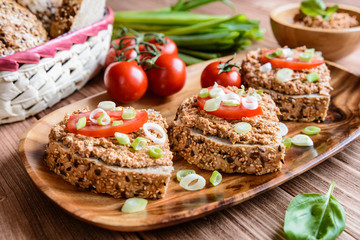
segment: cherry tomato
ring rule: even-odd
[[[221,69],[223,68],[221,64],[225,64],[225,62],[222,62],[218,61],[216,62],[210,63],[203,71],[201,75],[201,87],[206,88],[214,85],[215,82],[225,87],[229,86],[233,86],[240,87],[241,83],[241,78],[239,73],[236,67],[232,67],[228,68],[225,65],[225,69]],[[218,73],[222,70],[220,74]]]
[[[178,54],[178,50],[177,46],[172,39],[168,38],[169,37],[164,37],[165,43],[166,44],[162,44],[158,42],[157,42],[155,38],[150,39],[148,42],[154,44],[160,51],[161,49],[161,54],[166,55],[164,54],[176,55]]]
[[[122,48],[135,45],[136,43],[135,37],[133,36],[123,36],[121,37],[116,39],[112,41],[110,47],[113,48],[114,48],[114,45],[121,47],[119,48]],[[123,46],[119,46],[120,43],[120,40],[122,45]]]
[[[222,102],[218,110],[214,111],[208,112],[207,113],[215,116],[227,119],[241,119],[244,117],[251,117],[263,114],[262,108],[260,106],[256,109],[252,110],[245,108],[242,103],[238,106],[227,106],[224,104]],[[205,102],[211,98],[209,97],[204,98],[198,97],[197,100],[198,107],[201,109],[204,109]],[[223,89],[225,93],[230,93],[231,91],[221,86],[218,86]],[[209,91],[213,88],[212,87],[208,87]]]
[[[325,60],[316,57],[315,55],[310,62],[304,62],[299,60],[299,52],[294,52],[293,60],[288,60],[285,58],[276,57],[271,59],[267,57],[266,58],[266,54],[270,54],[275,51],[277,50],[275,49],[270,49],[272,50],[265,51],[262,55],[260,59],[261,62],[264,63],[270,62],[272,66],[272,67],[281,68],[289,68],[295,70],[310,69],[323,64]]]
[[[136,101],[142,97],[145,93],[147,89],[148,85],[148,80],[146,75],[142,68],[134,61],[129,62],[124,61],[120,62],[116,62],[112,64],[105,70],[104,79],[105,86],[109,95],[116,100],[122,103],[126,103]]]
[[[175,55],[160,55],[155,63],[159,68],[152,68],[146,72],[149,80],[149,86],[151,91],[156,94],[160,96],[168,96],[173,94],[181,90],[185,84],[186,78],[186,66],[184,62],[180,58]]]
[[[93,122],[89,120],[90,112],[83,113],[70,116],[70,117],[67,123],[67,130],[70,132],[87,136],[96,137],[107,137],[114,136],[115,132],[126,133],[131,133],[137,130],[141,127],[148,121],[148,116],[147,112],[137,112],[135,117],[132,119],[122,119],[122,111],[106,111],[110,117],[111,121],[122,120],[123,124],[116,126],[112,126],[112,124],[104,125],[100,125]],[[80,118],[85,117],[87,118],[86,126],[78,130],[76,124]],[[96,118],[100,117],[101,113],[100,111],[95,117]]]
[[[122,50],[115,50],[114,48],[110,48],[108,53],[105,59],[105,68],[106,68],[112,63],[118,61],[117,57],[119,57]],[[136,58],[137,54],[135,50],[133,49],[129,49],[125,51],[124,52],[124,60],[128,60],[134,58]]]

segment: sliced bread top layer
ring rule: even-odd
[[[204,135],[209,135],[216,136],[229,140],[231,144],[239,143],[240,144],[255,144],[266,145],[277,144],[280,137],[279,132],[280,131],[279,122],[277,115],[279,111],[274,102],[269,95],[262,93],[259,105],[263,111],[262,115],[251,117],[245,117],[240,120],[229,120],[212,115],[198,108],[197,101],[197,96],[191,97],[183,101],[178,110],[177,113],[174,124],[178,126],[182,125],[191,128],[195,128],[201,130]],[[247,134],[238,134],[234,128],[235,124],[241,122],[247,122],[253,127]],[[228,87],[228,89],[234,92],[238,90],[236,87]]]
[[[66,127],[67,122],[70,116],[66,114],[64,120],[52,127],[49,136],[49,141],[60,142],[70,149],[70,151],[83,157],[90,158],[95,158],[109,165],[132,168],[140,168],[154,166],[172,166],[172,154],[170,150],[168,138],[164,144],[156,144],[147,136],[142,128],[128,135],[131,144],[138,136],[147,139],[147,146],[141,150],[136,151],[128,144],[123,146],[118,143],[115,137],[90,137],[69,132]],[[152,122],[156,123],[162,127],[166,133],[167,124],[165,120],[158,112],[152,111],[148,111],[148,122]],[[149,147],[155,145],[161,148],[163,152],[162,158],[154,158],[149,155]],[[74,112],[79,113],[82,111],[86,112],[88,110],[85,109]],[[154,131],[150,130],[153,134],[157,134]],[[145,110],[136,110],[139,111],[147,111]]]
[[[242,77],[244,81],[248,86],[253,87],[259,87],[274,90],[283,93],[291,95],[299,95],[312,94],[329,95],[332,89],[330,85],[330,72],[325,63],[321,65],[314,68],[301,70],[294,70],[293,79],[290,81],[284,82],[280,82],[276,80],[276,73],[281,68],[274,68],[273,66],[270,72],[261,72],[260,67],[264,64],[259,60],[265,51],[270,50],[265,48],[260,49],[248,52],[245,59],[242,64],[242,70],[241,68]],[[318,81],[312,83],[308,82],[306,77],[308,73],[312,72],[317,72],[320,78]],[[299,51],[304,51],[307,47],[300,47],[295,49]]]

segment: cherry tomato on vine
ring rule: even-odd
[[[112,64],[105,70],[104,79],[105,86],[109,95],[113,98],[119,102],[123,103],[127,103],[139,100],[145,93],[147,89],[148,85],[148,79],[143,69],[134,61],[129,62],[125,61],[120,62],[116,62]]]
[[[136,43],[135,37],[134,36],[130,36],[126,35],[127,36],[123,36],[112,41],[110,47],[112,48],[116,48],[118,45],[121,49],[122,48],[135,45]],[[121,46],[119,46],[119,45],[121,41]]]
[[[148,41],[149,43],[153,44],[160,50],[162,55],[168,54],[172,55],[176,55],[178,54],[178,50],[177,46],[172,39],[168,38],[169,37],[164,37],[165,43],[163,44],[157,41],[156,38],[153,38]]]
[[[110,48],[108,53],[105,59],[105,68],[107,68],[111,63],[119,61],[118,60],[117,58],[119,57],[122,50],[123,49],[117,50],[113,49],[115,48]],[[137,54],[135,50],[133,49],[129,49],[125,51],[124,52],[123,54],[124,60],[127,60],[138,57],[137,56]]]
[[[217,62],[210,63],[203,71],[201,75],[201,84],[202,88],[206,88],[214,85],[215,82],[225,87],[229,86],[233,86],[240,87],[241,83],[241,78],[239,73],[235,65],[230,64],[227,62],[215,61]]]
[[[185,83],[186,79],[186,66],[184,62],[180,58],[175,55],[171,55],[167,54],[168,55],[160,55],[156,61],[155,60],[155,65],[160,68],[152,68],[146,72],[148,77],[150,90],[154,93],[160,96],[168,96],[180,91],[183,87]]]

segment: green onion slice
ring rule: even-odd
[[[225,93],[222,88],[214,87],[209,91],[209,94],[212,99],[213,98],[220,97],[224,95],[225,95]]]
[[[316,72],[312,72],[306,75],[306,77],[308,82],[312,83],[318,81],[320,78],[319,74]]]
[[[115,106],[114,111],[120,111],[124,108],[120,107],[116,107]]]
[[[287,68],[283,68],[279,70],[278,70],[276,74],[276,80],[280,82],[287,82],[291,80],[292,78],[292,76],[294,72],[292,69]]]
[[[110,119],[109,115],[105,112],[103,112],[97,120],[97,123],[100,125],[106,125],[110,124],[111,119]]]
[[[245,122],[240,122],[236,124],[235,124],[234,128],[237,133],[241,134],[245,134],[249,132],[250,130],[251,132],[252,127],[249,123]]]
[[[182,178],[189,174],[194,174],[196,173],[195,170],[181,170],[177,172],[176,177],[177,175],[177,180],[180,182]]]
[[[258,94],[262,94],[264,90],[262,89],[258,89],[256,93]]]
[[[299,60],[305,62],[310,62],[312,58],[312,54],[305,52],[303,52],[299,54]]]
[[[131,144],[131,145],[135,151],[138,151],[144,148],[147,144],[147,142],[145,138],[141,137],[137,137]]]
[[[193,173],[194,174],[189,174],[182,178],[180,182],[180,186],[187,190],[194,191],[199,190],[205,187],[206,183],[206,180],[201,176],[197,174]],[[196,182],[193,184],[191,183]]]
[[[118,126],[123,124],[123,121],[121,120],[117,120],[119,121],[114,121],[112,122],[112,126]]]
[[[86,126],[87,121],[86,117],[82,117],[77,121],[76,126],[77,130],[78,130]]]
[[[236,93],[241,96],[242,95],[245,93],[245,89],[244,85],[241,85],[241,87]]]
[[[213,186],[216,186],[221,183],[222,179],[222,175],[217,171],[216,170],[214,171],[213,172],[210,178],[210,182],[211,182]]]
[[[303,52],[310,54],[312,57],[315,53],[315,49],[313,48],[309,49],[307,49]]]
[[[288,129],[286,125],[287,124],[285,124],[281,122],[278,124],[280,124],[279,128],[280,126],[280,135],[283,136],[287,135],[288,131]]]
[[[152,157],[157,158],[161,158],[163,156],[163,152],[161,148],[157,146],[150,146],[149,149],[149,155]]]
[[[137,212],[142,211],[146,208],[147,204],[148,201],[146,199],[138,198],[128,198],[124,203],[121,209],[122,212],[127,213],[133,213]]]
[[[265,54],[266,57],[270,59],[277,57],[279,57],[283,55],[283,49],[281,48],[279,48],[274,51],[275,52]]]
[[[204,89],[201,89],[198,95],[199,97],[204,98],[209,96],[209,90],[206,88],[202,88]]]
[[[291,139],[292,144],[299,146],[305,146],[303,147],[313,146],[313,142],[309,136],[301,134],[299,134],[295,136]]]
[[[124,109],[122,114],[122,118],[125,119],[133,119],[136,115],[136,111],[133,109]]]
[[[282,142],[286,148],[290,148],[292,143],[292,142],[291,138],[287,137],[286,137]]]
[[[241,103],[237,100],[223,100],[223,103],[227,106],[239,106],[240,104]]]
[[[309,135],[314,135],[318,134],[321,130],[319,127],[313,126],[310,126],[306,127],[306,128],[302,130],[302,133]]]
[[[113,101],[101,101],[103,102],[99,102],[97,107],[105,110],[109,110],[111,111],[115,109],[116,105]]]
[[[214,98],[207,100],[204,105],[204,110],[208,112],[210,112],[218,110],[220,106],[221,102],[221,98]]]
[[[114,135],[120,145],[126,145],[130,143],[130,141],[129,137],[125,134],[117,132],[116,131]]]

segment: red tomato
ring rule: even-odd
[[[186,66],[184,62],[180,58],[175,55],[160,55],[155,63],[159,68],[152,68],[146,72],[149,80],[149,86],[151,91],[156,94],[160,96],[168,96],[173,94],[181,90],[185,84],[186,78]]]
[[[67,130],[72,133],[79,134],[92,137],[107,137],[114,136],[115,132],[126,133],[131,133],[137,130],[141,127],[148,121],[148,116],[147,112],[137,112],[135,118],[127,120],[122,119],[122,111],[106,111],[111,118],[111,122],[117,120],[123,120],[123,125],[114,126],[110,123],[109,125],[100,125],[96,124],[89,120],[90,112],[83,113],[70,116],[70,117],[67,123]],[[81,117],[86,117],[87,121],[86,126],[78,130],[77,131],[76,124]],[[100,117],[101,113],[99,112],[94,118]]]
[[[260,61],[263,63],[271,62],[272,67],[281,68],[289,68],[295,70],[310,69],[323,64],[325,60],[317,58],[314,56],[310,62],[305,62],[301,61],[297,58],[299,53],[295,52],[294,55],[293,60],[289,61],[284,58],[281,58],[277,57],[270,59],[264,55],[269,54],[277,50],[275,49],[270,49],[272,50],[265,51],[262,55]]]
[[[235,67],[230,68],[229,71],[224,71],[219,74],[220,69],[221,71],[221,66],[218,65],[220,64],[224,64],[224,62],[217,61],[217,62],[210,63],[203,71],[201,75],[201,84],[202,88],[206,88],[214,85],[215,82],[225,87],[229,86],[233,86],[240,87],[241,83],[241,79],[240,75],[238,71]]]
[[[110,48],[108,53],[105,59],[105,68],[106,68],[112,63],[118,61],[117,59],[120,55],[121,50],[115,50],[114,48]],[[136,58],[137,54],[135,50],[133,49],[129,49],[124,52],[125,61],[126,60],[130,60],[128,59]]]
[[[251,117],[263,114],[262,108],[260,106],[256,109],[252,110],[246,108],[241,104],[238,106],[227,106],[224,104],[222,102],[218,110],[214,111],[208,112],[207,113],[215,116],[227,119],[241,119],[244,117]],[[209,97],[204,98],[198,97],[197,100],[198,107],[203,110],[204,108],[205,102],[211,98]],[[230,93],[231,91],[221,86],[218,86],[223,89],[225,93]],[[213,88],[212,87],[208,87],[209,91]]]
[[[176,55],[178,54],[178,50],[177,46],[172,39],[168,38],[169,37],[164,37],[165,43],[166,44],[162,44],[158,42],[157,42],[155,38],[150,39],[148,42],[154,44],[160,51],[161,49],[161,54],[165,54]]]
[[[114,48],[114,45],[118,46],[120,44],[120,40],[122,45],[118,47],[122,48],[135,45],[136,43],[135,37],[133,36],[124,36],[119,38],[118,38],[112,41],[110,47],[113,48]]]
[[[121,62],[117,62],[110,65],[105,71],[104,78],[105,86],[109,95],[116,100],[122,103],[126,103],[136,101],[142,97],[145,93],[147,89],[148,85],[148,80],[146,75],[142,68],[134,61],[128,62],[125,61]]]

